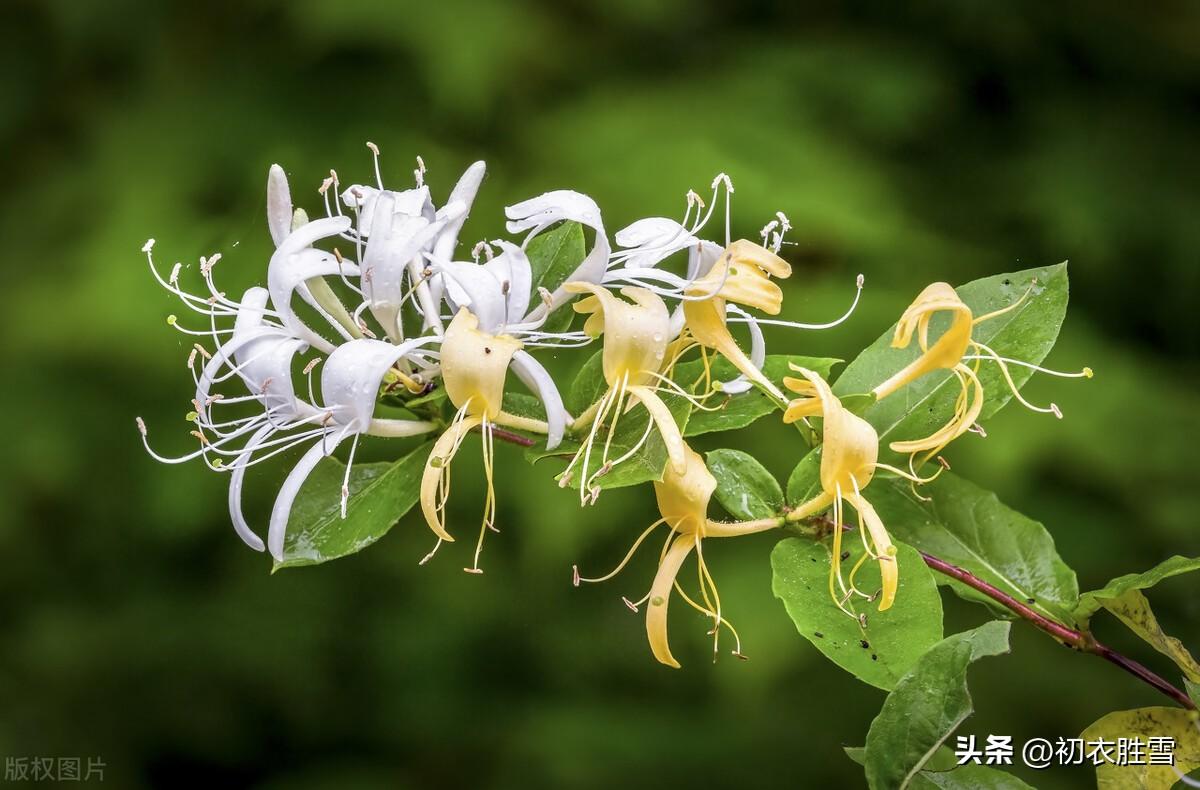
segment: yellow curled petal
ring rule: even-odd
[[[501,410],[506,375],[513,356],[522,346],[521,342],[508,335],[495,335],[478,330],[479,320],[464,306],[458,312],[445,331],[441,345],[441,364],[443,381],[448,398],[458,409],[467,404],[469,413],[483,415],[493,420]]]
[[[849,500],[861,515],[871,539],[875,554],[879,557],[878,561],[881,575],[882,590],[878,611],[885,611],[893,605],[898,585],[898,563],[896,559],[896,550],[880,517],[871,504],[862,495],[850,495]]]
[[[606,382],[612,387],[627,378],[630,385],[648,384],[664,363],[670,326],[670,315],[662,298],[647,289],[632,287],[621,288],[620,293],[630,302],[617,298],[608,289],[589,283],[568,283],[566,290],[575,293],[587,293],[592,296],[578,303],[576,309],[592,313],[585,325],[585,331],[591,336],[604,335],[602,363]]]
[[[647,606],[646,626],[647,636],[653,655],[660,663],[675,668],[681,667],[670,651],[668,636],[667,619],[670,594],[683,562],[695,544],[696,536],[689,534],[683,534],[675,538],[661,561],[652,585]]]
[[[978,419],[984,404],[984,393],[982,385],[974,371],[967,366],[959,364],[954,371],[962,377],[962,388],[956,413],[947,423],[930,435],[922,439],[892,442],[889,448],[898,453],[913,453],[926,452],[937,453],[952,441],[965,433]]]
[[[731,301],[758,309],[775,316],[780,312],[782,303],[782,291],[770,278],[770,274],[785,278],[791,274],[791,268],[782,258],[758,245],[743,239],[730,245],[704,277],[698,279],[687,287],[685,293],[692,297],[709,297]]]
[[[482,416],[469,415],[451,425],[436,441],[424,468],[420,490],[420,501],[423,515],[432,531],[440,538],[448,542],[453,542],[454,538],[445,530],[439,508],[440,504],[437,500],[439,486],[451,463],[455,450],[464,434],[482,422]]]
[[[879,437],[873,427],[863,419],[845,409],[824,380],[816,372],[797,366],[791,366],[812,384],[821,407],[823,422],[823,439],[820,476],[823,490],[828,493],[852,491],[854,487],[865,488],[872,478],[878,458]],[[811,410],[806,401],[797,404],[797,412]]]
[[[672,463],[664,472],[663,479],[653,483],[660,514],[672,530],[681,533],[703,533],[707,520],[707,512],[710,499],[717,486],[717,482],[698,453],[685,443],[683,447],[684,469],[678,472]]]
[[[687,461],[684,451],[686,447],[679,428],[676,424],[670,410],[651,388],[643,386],[629,387],[629,393],[640,401],[649,413],[665,444],[670,464],[677,475],[686,473]]]
[[[877,399],[881,399],[928,373],[939,369],[953,369],[960,362],[970,343],[973,320],[971,311],[949,284],[938,282],[930,285],[922,291],[901,317],[897,324],[892,343],[894,348],[907,348],[915,332],[918,338],[921,355],[874,389]],[[951,312],[951,324],[935,342],[929,343],[929,324],[933,316],[940,312]]]
[[[740,372],[753,382],[766,390],[780,401],[786,401],[787,397],[753,363],[737,344],[727,328],[725,317],[725,302],[718,298],[700,300],[683,301],[683,310],[689,332],[699,344],[715,350],[727,359]]]
[[[739,239],[730,244],[726,251],[735,262],[753,266],[773,276],[783,279],[788,278],[792,272],[791,266],[781,257],[762,246],[746,239]]]

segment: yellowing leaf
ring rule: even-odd
[[[1097,790],[1166,790],[1178,782],[1180,776],[1200,766],[1200,731],[1196,713],[1179,708],[1161,707],[1149,707],[1110,713],[1089,726],[1080,736],[1086,741],[1104,740],[1115,743],[1119,738],[1138,739],[1147,744],[1152,736],[1174,738],[1174,765],[1132,765],[1120,766],[1113,763],[1105,763],[1097,767]],[[1147,749],[1146,762],[1150,756]]]

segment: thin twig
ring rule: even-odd
[[[1110,648],[1097,640],[1088,632],[1074,630],[1040,614],[1010,595],[1002,591],[966,570],[924,552],[920,552],[927,566],[936,571],[953,578],[990,598],[1063,643],[1079,651],[1099,656],[1110,662],[1158,690],[1187,709],[1196,710],[1196,704],[1182,691],[1150,669]]]
[[[523,447],[531,447],[538,443],[536,440],[506,429],[500,428],[493,425],[491,429],[493,436],[497,439]],[[480,428],[475,428],[474,431],[479,432]]]

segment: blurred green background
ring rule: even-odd
[[[500,0],[422,3],[247,0],[183,3],[8,0],[0,8],[0,140],[6,179],[0,223],[10,262],[3,267],[3,415],[13,418],[0,483],[0,755],[103,756],[116,786],[396,787],[862,786],[861,772],[840,750],[860,743],[884,696],[826,663],[797,634],[769,589],[770,535],[724,544],[708,556],[751,660],[710,663],[703,619],[676,606],[671,625],[682,672],[656,666],[620,594],[640,595],[654,571],[650,551],[612,584],[573,590],[569,569],[606,570],[654,511],[650,490],[611,491],[585,512],[512,448],[500,449],[500,527],[485,552],[485,575],[466,576],[467,541],[418,568],[431,536],[415,512],[368,552],[326,566],[269,574],[268,558],[245,549],[228,524],[224,478],[197,466],[161,467],[142,453],[132,417],[144,415],[163,450],[186,450],[187,345],[162,319],[177,308],[151,281],[138,248],[152,235],[163,263],[223,252],[220,275],[230,290],[263,280],[270,244],[263,219],[266,166],[277,160],[289,170],[297,203],[317,209],[316,186],[331,165],[348,181],[370,178],[366,139],[380,144],[389,182],[404,185],[419,152],[437,196],[477,157],[491,168],[463,241],[502,234],[501,206],[551,188],[574,187],[598,199],[611,233],[638,216],[679,213],[684,192],[726,170],[735,181],[735,234],[752,235],[780,208],[794,223],[787,317],[822,321],[842,312],[857,272],[867,275],[863,307],[834,332],[772,334],[774,350],[848,357],[888,327],[921,286],[1070,259],[1074,298],[1052,366],[1096,369],[1093,382],[1034,381],[1029,396],[1062,405],[1064,421],[1010,409],[950,451],[954,467],[1049,526],[1085,590],[1176,553],[1200,554],[1197,475],[1200,237],[1200,7],[1196,4],[919,2],[904,4],[722,4]],[[1018,623],[1012,656],[985,662],[971,675],[977,713],[960,732],[1071,737],[1105,712],[1163,701],[1102,661],[1070,654]],[[1196,645],[1200,608],[1194,581],[1180,576],[1150,594],[1167,629]],[[476,523],[482,475],[473,439],[458,460],[451,523]],[[767,419],[727,443],[754,447],[784,477],[801,449]],[[261,524],[285,467],[264,465],[248,476],[248,510]],[[1091,786],[1090,768],[1021,774],[1039,787]],[[1174,678],[1174,669],[1104,620],[1098,633]],[[980,623],[986,613],[947,597],[949,629]],[[386,458],[396,447],[379,442],[366,453]]]

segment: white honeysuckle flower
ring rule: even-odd
[[[530,263],[523,249],[512,243],[498,240],[494,243],[502,252],[483,264],[453,261],[441,263],[432,262],[445,288],[444,297],[454,316],[465,309],[476,319],[478,331],[488,335],[509,337],[531,347],[587,344],[591,339],[581,332],[547,333],[538,330],[545,317],[533,320],[527,312],[531,298],[532,276]],[[511,368],[522,382],[542,401],[547,413],[547,448],[552,449],[558,445],[572,419],[551,376],[535,358],[522,348],[512,356]]]
[[[537,322],[544,319],[547,315],[570,299],[571,295],[564,287],[567,282],[600,283],[608,263],[611,247],[605,232],[599,207],[590,197],[578,192],[567,190],[555,190],[505,208],[507,219],[507,231],[514,234],[529,231],[522,244],[523,249],[541,232],[560,221],[574,221],[591,228],[595,233],[595,241],[592,248],[579,265],[548,298],[531,311],[526,320]]]
[[[373,220],[362,257],[362,290],[365,302],[387,335],[398,342],[404,337],[400,310],[413,292],[409,284],[412,279],[410,262],[420,259],[423,250],[427,249],[445,226],[446,221],[438,219],[430,221],[423,216],[409,216],[395,210],[397,202],[392,193],[382,191],[374,202]],[[422,282],[425,276],[417,274],[418,282]]]
[[[267,191],[267,217],[270,234],[277,248],[285,243],[294,230],[308,223],[308,218],[302,209],[295,209],[291,200],[290,189],[285,172],[277,163],[269,168]],[[327,321],[336,327],[342,336],[361,337],[362,332],[345,307],[321,275],[300,283],[296,288],[302,299],[310,305]],[[344,283],[350,270],[339,272]]]
[[[404,437],[427,433],[438,428],[434,423],[415,420],[382,420],[373,417],[377,397],[385,375],[401,358],[436,340],[436,337],[423,337],[397,345],[367,338],[349,341],[333,351],[324,364],[321,379],[322,405],[319,410],[324,414],[318,439],[294,466],[281,487],[271,513],[267,545],[275,561],[282,561],[287,525],[294,502],[303,484],[321,459],[332,454],[346,438],[352,437],[352,444],[341,491],[341,512],[344,519],[349,495],[348,484],[359,437],[364,434]]]
[[[441,285],[425,267],[425,254],[432,254],[440,260],[452,257],[461,230],[485,174],[486,166],[482,161],[474,163],[465,171],[441,209],[435,208],[430,191],[424,183],[424,165],[418,156],[417,187],[396,191],[385,189],[380,171],[378,147],[369,143],[374,159],[377,186],[355,184],[343,191],[335,205],[340,217],[343,204],[356,214],[355,230],[348,230],[345,237],[356,244],[363,271],[363,292],[366,302],[389,337],[398,342],[405,339],[399,321],[400,306],[412,296],[425,327],[441,335],[443,322],[437,308],[441,297]],[[332,172],[322,189],[326,197],[326,215],[334,216],[328,197],[328,188],[337,185],[336,174]]]
[[[336,347],[333,343],[307,326],[297,315],[291,305],[292,292],[310,293],[305,282],[327,276],[359,275],[358,266],[331,253],[312,247],[315,242],[345,233],[350,227],[350,220],[341,216],[312,221],[294,230],[279,244],[268,265],[267,287],[273,304],[285,326],[296,336],[322,352],[329,353]],[[355,339],[345,328],[314,303],[333,329],[345,340]]]
[[[253,549],[262,551],[265,545],[248,524],[240,505],[246,468],[321,436],[322,441],[336,428],[385,437],[402,437],[433,431],[437,425],[422,421],[371,419],[361,400],[350,403],[338,378],[345,382],[346,353],[331,355],[330,360],[343,360],[322,375],[325,401],[340,404],[337,408],[318,407],[296,396],[292,378],[293,357],[308,350],[308,343],[291,335],[287,328],[268,319],[268,290],[256,287],[245,292],[229,339],[222,344],[218,338],[226,331],[214,328],[211,333],[218,344],[215,352],[209,353],[201,371],[195,375],[194,411],[187,417],[197,426],[193,433],[201,443],[199,450],[177,457],[162,456],[150,447],[144,422],[137,421],[147,452],[163,463],[180,463],[202,456],[213,470],[230,473],[229,506],[231,519],[239,536]],[[433,353],[419,348],[437,340],[428,336],[401,346],[382,344],[388,351],[381,353],[394,360],[407,354],[418,360]],[[215,409],[254,402],[263,410],[250,416],[226,420],[216,418]],[[212,391],[215,386],[236,378],[244,382],[249,395],[228,397]],[[378,380],[373,389],[362,385],[353,393],[373,403],[379,388]],[[370,362],[363,353],[350,362]],[[358,339],[346,345],[379,342]],[[348,405],[357,413],[343,417]],[[193,351],[188,365],[192,366],[198,351]],[[370,366],[363,372],[374,375]]]

